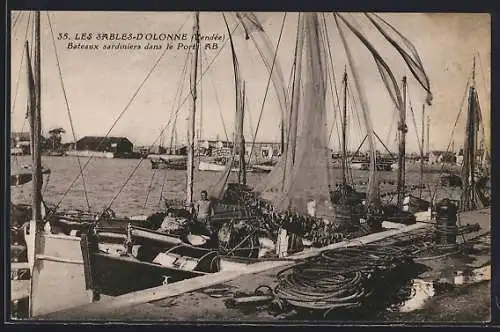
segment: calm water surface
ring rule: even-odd
[[[152,170],[148,160],[128,159],[105,159],[95,158],[90,161],[84,170],[85,184],[87,190],[89,202],[92,210],[98,210],[107,206],[119,191],[136,167],[138,167],[114,202],[111,207],[118,215],[127,215],[148,214],[158,209],[162,185],[164,182],[163,197],[174,199],[184,199],[186,188],[186,172],[181,170]],[[78,162],[75,157],[43,157],[42,164],[52,170],[50,175],[44,178],[43,196],[46,201],[54,204],[60,201],[66,191],[70,189],[62,201],[61,208],[72,209],[72,208],[87,209],[87,204],[85,199],[83,182],[81,177],[69,188],[74,179],[80,174]],[[214,172],[195,172],[195,182],[194,187],[196,198],[201,190],[206,189],[218,180],[220,173]],[[11,195],[13,203],[30,203],[31,189],[31,182],[22,186],[12,187]],[[267,174],[256,174],[248,173],[247,180],[249,185],[255,185],[264,180]],[[30,155],[20,157],[12,157],[11,167],[31,163]],[[368,172],[353,170],[355,182],[366,182],[368,177]],[[424,183],[431,184],[432,189],[437,182],[439,174],[424,174]],[[419,172],[408,172],[407,177],[407,184],[419,184]],[[397,172],[380,172],[381,181],[395,181]],[[381,184],[381,192],[395,191],[395,185]],[[450,191],[440,191],[440,196],[450,196]],[[80,161],[83,167],[87,162],[88,158],[81,157]],[[340,177],[340,170],[333,170],[336,177]],[[429,189],[424,189],[425,196],[429,196]],[[363,190],[365,186],[361,185],[357,189]],[[149,190],[149,196],[146,203],[146,197]],[[234,179],[236,172],[230,176]]]

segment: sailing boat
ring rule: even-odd
[[[213,249],[187,244],[182,238],[130,225],[124,231],[92,226],[80,237],[37,233],[35,227],[31,227],[29,235],[33,250],[31,261],[33,261],[32,313],[39,314],[87,302],[87,289],[91,294],[91,300],[95,300],[98,294],[117,294],[213,272],[219,269],[219,256]],[[314,13],[300,13],[294,69],[294,83],[290,115],[287,119],[285,152],[278,165],[270,174],[260,198],[265,200],[267,194],[276,194],[268,200],[282,216],[293,218],[291,211],[307,215],[302,219],[307,223],[329,221],[344,223],[345,230],[357,224],[350,214],[350,210],[343,210],[343,204],[331,204],[330,175],[327,168],[328,152],[324,127],[326,110],[326,77],[327,69],[318,16]],[[242,203],[248,202],[253,204],[255,200],[246,200],[245,160],[244,153],[239,153],[240,161],[239,181],[237,187],[227,182],[227,176],[233,166],[229,163],[220,182],[213,187],[210,194],[218,200],[216,216],[222,215],[222,221],[256,219],[255,215],[246,215],[251,208]],[[191,50],[193,64],[191,72],[191,109],[188,128],[187,191],[186,202],[189,208],[193,202],[194,152],[198,43],[195,50]],[[376,195],[375,166],[375,156],[370,167],[371,178],[367,198],[371,203]],[[242,93],[242,81],[235,70],[237,113],[243,114],[241,99]],[[56,287],[58,292],[68,292],[72,295],[50,303],[41,300],[53,295]],[[105,251],[104,238],[108,243],[113,242],[121,248],[121,254],[117,255]],[[60,283],[59,272],[62,264],[67,269],[71,282]],[[242,194],[235,204],[229,204],[226,193]],[[196,13],[193,33],[198,36],[198,13]],[[364,109],[364,119],[370,129],[369,113]],[[244,150],[244,138],[239,140],[240,152]],[[233,49],[233,67],[237,68]],[[372,134],[369,134],[369,142],[373,143]],[[118,283],[124,275],[129,276]],[[251,255],[257,252],[251,248]],[[355,81],[360,82],[355,73]]]
[[[177,120],[177,115],[173,122],[169,147],[167,151],[162,145],[162,140],[160,137],[160,145],[158,148],[158,153],[150,154],[146,157],[150,160],[152,169],[168,169],[185,170],[187,166],[187,147],[179,147],[177,143],[177,132],[176,128]]]
[[[113,252],[114,247],[123,241],[125,230],[130,237],[141,235],[141,229],[134,229],[133,221],[127,218],[120,220],[111,215],[107,219],[104,215],[106,211],[99,213],[85,213],[66,211],[58,214],[44,215],[42,205],[41,184],[42,174],[40,149],[41,107],[40,25],[40,12],[35,12],[34,25],[35,29],[34,65],[28,60],[29,90],[29,107],[32,126],[33,175],[32,216],[28,228],[23,229],[28,251],[28,263],[31,274],[29,296],[29,316],[31,317],[86,303],[97,298],[98,293],[94,292],[92,280],[93,276],[89,266],[94,258],[99,259],[99,255],[91,255],[99,250]],[[91,246],[97,243],[90,241],[98,235],[105,239],[95,247]],[[176,276],[168,268],[160,269],[162,275]],[[53,230],[60,225],[69,227],[67,232],[58,232]],[[213,258],[211,251],[205,251],[202,256],[206,259]],[[163,240],[160,234],[154,238],[157,242]],[[182,248],[171,248],[173,252],[181,252]],[[167,242],[176,244],[175,239],[168,238]],[[65,271],[63,283],[61,279],[61,271]],[[140,277],[138,283],[145,282]],[[200,275],[192,271],[191,275]],[[88,251],[95,248],[95,252]]]
[[[483,130],[483,153],[481,156],[478,152],[480,146],[479,135],[482,119],[480,106],[475,81],[475,59],[474,57],[472,80],[469,90],[468,106],[467,111],[467,121],[465,131],[466,132],[464,144],[464,156],[461,175],[462,181],[462,193],[460,199],[461,211],[468,211],[480,209],[489,205],[489,198],[485,192],[489,175],[488,168],[483,166],[486,164],[485,158],[484,129]]]

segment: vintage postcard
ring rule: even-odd
[[[487,13],[216,12],[11,11],[10,17],[11,221],[11,320],[202,322],[362,322],[477,323],[490,321],[491,238],[490,233],[491,162],[490,151],[491,19]]]

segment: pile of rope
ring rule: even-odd
[[[467,248],[467,242],[464,235],[469,233],[476,232],[480,230],[479,224],[468,224],[461,226],[452,226],[436,223],[433,227],[429,227],[413,232],[406,234],[402,234],[391,239],[390,245],[401,248],[411,257],[416,261],[420,261],[437,259],[457,254]],[[450,236],[455,237],[460,234],[463,238],[463,243],[458,244],[454,243],[441,243],[439,240],[443,237]]]
[[[322,310],[324,316],[337,309],[351,309],[359,307],[365,304],[376,294],[385,290],[384,280],[389,280],[391,274],[404,265],[411,263],[411,259],[407,254],[404,249],[395,247],[384,247],[368,245],[364,247],[339,249],[322,252],[322,255],[281,271],[278,275],[278,284],[275,289],[276,296],[281,300],[298,309],[315,311]]]

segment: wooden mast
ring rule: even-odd
[[[41,71],[40,67],[41,61],[40,32],[40,13],[38,10],[35,14],[35,41],[33,70],[32,72],[27,43],[26,44],[28,57],[29,85],[31,102],[30,103],[31,129],[32,163],[32,176],[33,182],[32,205],[32,216],[29,227],[30,236],[26,239],[28,247],[28,260],[32,276],[35,268],[36,253],[37,231],[38,223],[42,222],[41,206],[42,202],[41,191],[42,184],[41,159],[40,143],[41,133]],[[33,278],[30,279],[29,313],[30,318],[33,313],[32,300],[33,286]]]
[[[475,176],[477,152],[477,134],[478,118],[476,106],[475,75],[475,56],[473,59],[473,65],[472,82],[469,91],[469,97],[466,130],[466,135],[464,145],[464,157],[462,167],[462,184],[461,211],[467,211],[477,209],[476,181]]]
[[[225,15],[223,14],[224,21],[228,32],[232,55],[233,69],[235,81],[235,90],[236,112],[234,143],[235,147],[237,140],[239,147],[239,162],[238,183],[246,185],[246,176],[245,153],[244,124],[244,114],[245,92],[245,86],[243,81],[241,80],[238,63],[233,41],[229,27]],[[232,161],[228,164],[231,166]]]
[[[41,70],[40,66],[41,62],[40,29],[40,13],[38,10],[35,15],[35,46],[34,69],[35,97],[35,107],[33,115],[33,131],[34,129],[33,138],[33,192],[34,194],[32,198],[33,210],[32,220],[41,221],[41,203],[42,199],[41,194],[42,183],[41,160],[40,142],[41,134]]]
[[[243,129],[244,129],[244,112],[245,106],[244,108],[245,102],[244,104],[245,96],[245,85],[244,81],[242,85],[241,100],[241,109],[239,113],[240,116],[238,120],[239,145],[239,169],[238,180],[240,184],[246,185],[246,171],[245,150],[245,141]]]
[[[425,104],[423,104],[422,107],[421,129],[421,139],[420,160],[420,173],[419,198],[422,198],[422,194],[423,188],[422,189],[423,183],[424,163],[424,146],[425,120]]]
[[[343,85],[344,91],[343,109],[342,124],[342,182],[343,186],[342,190],[345,194],[345,190],[347,183],[347,152],[346,141],[347,119],[347,72],[345,67],[343,82],[344,86]]]
[[[406,110],[407,80],[405,75],[402,80],[403,90],[403,102],[402,106],[400,110],[400,119],[398,129],[400,133],[399,145],[398,162],[398,167],[397,190],[398,194],[397,201],[397,206],[401,209],[403,205],[405,186],[405,159],[406,137],[407,128],[406,123]]]
[[[195,134],[196,118],[197,78],[197,71],[199,40],[199,12],[195,12],[194,19],[193,34],[195,37],[195,47],[192,54],[191,88],[191,109],[188,122],[188,147],[187,170],[187,193],[186,202],[188,206],[191,206],[193,202],[193,189],[194,167],[194,146]]]
[[[430,118],[431,117],[427,116],[427,123],[426,140],[426,152],[428,157],[430,157]]]

